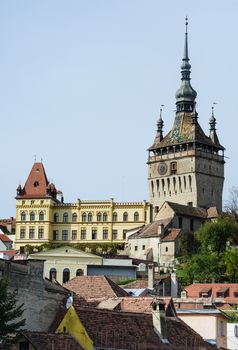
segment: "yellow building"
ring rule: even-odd
[[[58,191],[53,183],[49,183],[42,163],[34,163],[23,189],[20,185],[17,189],[16,206],[16,237],[15,248],[18,249],[28,244],[35,245],[52,242],[61,243],[86,243],[90,242],[111,243],[122,243],[126,238],[126,231],[143,225],[150,222],[150,204],[145,201],[141,202],[114,202],[114,199],[107,200],[85,201],[78,199],[76,203],[64,203],[63,199],[62,192]]]

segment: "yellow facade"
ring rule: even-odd
[[[52,242],[59,243],[113,243],[123,243],[126,237],[126,231],[143,225],[150,222],[150,205],[146,201],[140,202],[128,202],[122,203],[114,202],[113,200],[85,201],[78,200],[76,203],[62,203],[52,198],[22,198],[16,197],[16,235],[15,248],[18,249],[28,244],[35,245]]]
[[[67,310],[66,314],[58,327],[56,331],[56,333],[68,333],[86,350],[93,350],[94,348],[92,339],[89,336],[85,328],[79,319],[75,310],[73,306],[69,306],[71,307]]]

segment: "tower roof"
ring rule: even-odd
[[[43,163],[39,162],[35,162],[29,174],[25,184],[23,188],[20,187],[22,186],[18,186],[17,193],[17,197],[30,198],[44,198],[49,196],[54,197],[56,197],[56,189],[54,185],[49,183],[46,174],[43,164]]]
[[[176,94],[176,98],[177,102],[176,102],[178,110],[181,110],[185,109],[183,105],[179,108],[178,104],[179,105],[188,102],[192,102],[191,107],[194,107],[194,102],[197,95],[197,93],[192,87],[190,83],[190,72],[191,66],[189,62],[188,47],[188,33],[187,31],[188,19],[186,16],[186,23],[185,21],[186,29],[185,34],[184,53],[182,61],[181,70],[181,85],[179,89],[177,90]]]

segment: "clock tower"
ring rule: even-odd
[[[191,66],[189,62],[188,49],[187,17],[186,19],[186,26],[184,52],[181,68],[181,85],[176,94],[176,111],[173,126],[167,135],[163,136],[163,130],[162,109],[160,112],[160,117],[157,123],[157,133],[153,145],[148,149],[149,153],[148,160],[148,178],[150,197],[150,201],[154,210],[154,217],[164,202],[168,201],[181,204],[205,208],[213,207],[217,207],[218,211],[222,211],[222,196],[224,177],[224,148],[220,143],[216,131],[216,121],[213,107],[211,117],[209,121],[210,127],[210,133],[207,137],[199,124],[195,100],[197,95],[196,91],[192,88],[190,81],[190,72]]]

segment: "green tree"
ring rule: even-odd
[[[16,304],[17,300],[16,299],[16,293],[12,293],[8,291],[8,283],[6,279],[1,279],[0,282],[0,349],[5,349],[3,350],[9,349],[16,339],[16,335],[19,330],[23,327],[25,323],[25,319],[21,319],[24,311],[23,308],[23,304],[18,306]]]
[[[238,245],[238,225],[235,219],[230,217],[224,217],[220,216],[215,222],[207,222],[201,226],[199,230],[196,234],[197,240],[200,242],[202,250],[205,252],[213,252],[219,255],[225,251],[228,243],[232,245]]]
[[[194,233],[190,232],[185,232],[181,235],[180,239],[180,243],[181,252],[182,256],[186,256],[194,254],[197,251],[198,247],[198,243],[195,238]]]
[[[217,254],[213,253],[199,253],[187,258],[184,262],[177,266],[177,273],[180,278],[183,285],[187,285],[192,283],[196,281],[202,283],[219,282],[225,273],[225,267],[224,262]]]
[[[233,249],[231,248],[229,249],[227,249],[224,255],[224,260],[226,268],[226,272],[228,276],[229,274],[232,282],[237,282],[238,278],[238,248]]]

